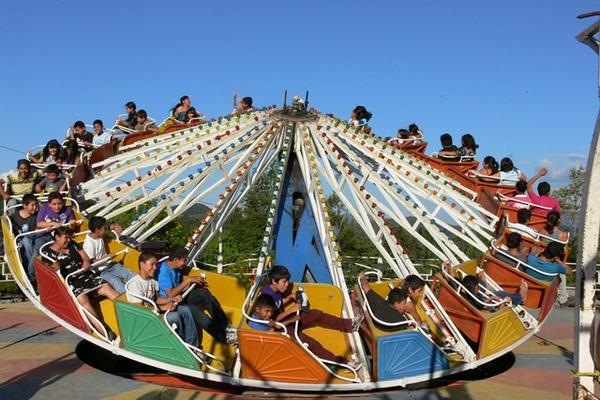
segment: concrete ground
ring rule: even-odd
[[[29,302],[9,304],[0,304],[0,400],[43,399],[77,400],[106,399],[119,400],[124,399],[153,400],[216,399],[228,397],[216,388],[206,390],[165,387],[150,374],[137,374],[137,380],[127,377],[135,367],[125,360],[105,354],[99,354],[95,348],[59,326],[33,307]],[[511,353],[477,370],[431,383],[428,387],[368,394],[368,398],[391,399],[484,399],[488,400],[501,399],[527,400],[540,399],[571,399],[571,383],[570,372],[572,364],[574,308],[554,309],[551,316],[540,333]],[[266,394],[246,392],[243,397],[254,396],[261,397]],[[152,384],[138,379],[153,380]],[[344,398],[366,397],[353,395]],[[327,392],[320,397],[327,397]]]

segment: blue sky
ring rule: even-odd
[[[311,106],[346,117],[356,104],[366,105],[374,115],[372,125],[378,135],[389,136],[414,121],[421,126],[435,151],[440,133],[451,132],[457,141],[462,133],[471,132],[480,144],[479,155],[509,156],[530,175],[540,163],[551,167],[551,182],[561,184],[570,165],[585,161],[598,106],[596,73],[597,63],[592,51],[576,42],[574,36],[592,21],[578,21],[575,15],[598,8],[593,1],[422,1],[418,2],[396,1],[233,1],[174,3],[151,1],[110,2],[64,0],[52,1],[5,2],[0,13],[0,145],[24,150],[63,135],[67,127],[79,118],[89,123],[98,117],[110,124],[130,99],[161,121],[182,94],[190,95],[195,106],[211,117],[230,112],[232,91],[253,96],[257,105],[280,103],[284,89],[295,95],[310,89]],[[19,155],[0,148],[0,172],[13,168]]]

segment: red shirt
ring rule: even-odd
[[[561,212],[561,209],[559,203],[555,197],[549,196],[541,196],[530,190],[528,193],[531,200],[534,204],[552,209],[550,210],[545,208],[533,207],[531,211],[535,211],[545,216],[547,215],[549,211],[553,210]]]

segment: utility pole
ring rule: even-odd
[[[597,205],[597,200],[600,196],[600,110],[597,117],[588,157],[584,190],[580,212],[576,277],[576,308],[575,331],[574,368],[574,385],[573,398],[577,400],[590,398],[589,394],[594,394],[594,377],[597,376],[593,354],[595,350],[592,341],[592,334],[594,315],[596,268],[598,253],[600,218],[600,209]],[[577,36],[577,40],[591,48],[599,57],[599,78],[598,83],[600,96],[600,64],[599,41],[593,37],[600,31],[600,17],[599,20],[588,27]],[[599,17],[600,11],[579,15],[578,18]]]

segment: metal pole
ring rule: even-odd
[[[600,208],[596,204],[600,194],[600,113],[599,111],[596,122],[588,158],[585,183],[579,222],[578,252],[576,274],[576,314],[574,360],[574,386],[573,399],[580,399],[588,398],[587,393],[594,393],[594,379],[591,374],[595,371],[594,358],[592,352],[592,333],[594,314],[594,306],[596,263],[598,252],[600,217]],[[577,38],[581,42],[591,47],[598,55],[598,41],[592,37],[597,33],[600,26],[600,21],[585,29]],[[579,18],[599,15],[598,13],[590,13]]]
[[[223,239],[222,231],[222,227],[223,226],[219,227],[218,241],[218,245],[217,266],[217,272],[221,274],[223,271],[223,244],[222,237]]]

